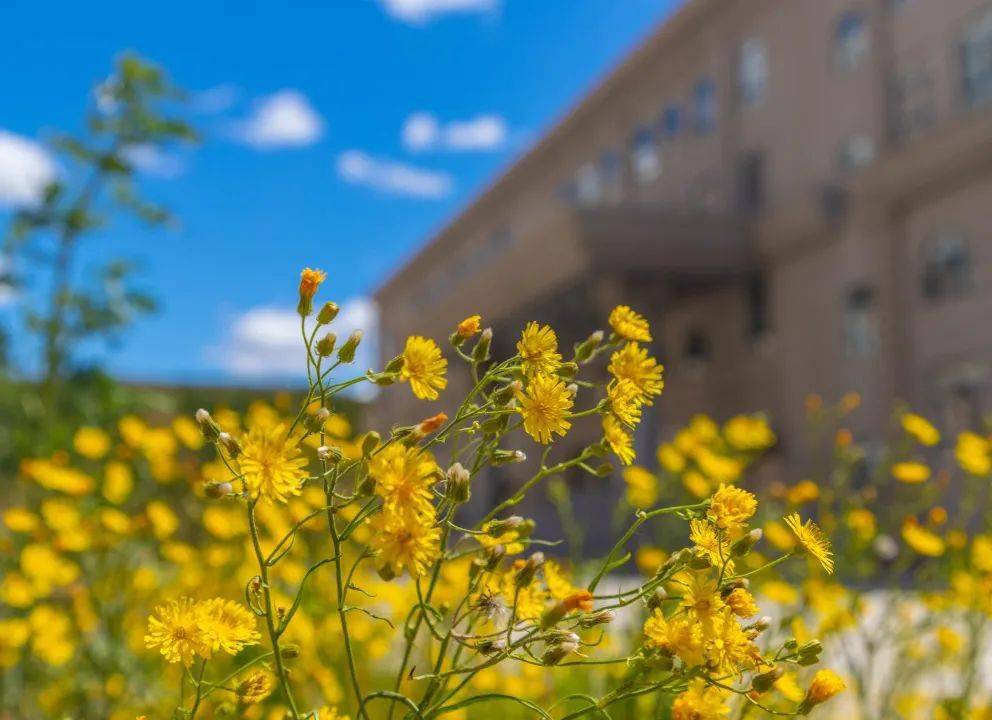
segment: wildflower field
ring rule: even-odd
[[[810,396],[807,409],[810,431],[821,440],[822,459],[805,477],[757,484],[750,472],[776,444],[772,419],[756,414],[716,421],[701,414],[646,458],[635,457],[631,439],[645,405],[664,402],[663,369],[646,351],[652,330],[634,309],[618,306],[608,318],[589,318],[590,336],[573,348],[560,348],[554,329],[534,322],[521,329],[514,356],[492,357],[492,332],[471,315],[445,338],[409,337],[402,354],[367,372],[352,368],[361,333],[335,337],[336,305],[318,296],[325,273],[305,268],[299,281],[300,362],[310,380],[307,391],[169,417],[152,412],[92,417],[46,453],[13,457],[2,502],[0,606],[0,718],[140,718],[546,718],[668,718],[690,720],[805,716],[859,718],[992,718],[987,633],[992,607],[992,534],[988,534],[992,446],[984,428],[952,438],[907,408],[894,411],[888,446],[870,458],[844,427],[859,402],[853,394],[832,405]],[[553,487],[568,497],[560,476],[576,468],[617,489],[615,545],[604,557],[567,557],[533,520],[513,512],[526,496]],[[411,392],[424,403],[423,421],[411,426],[370,428],[336,411],[341,394],[359,383],[374,383],[384,395]],[[530,467],[529,477],[476,520],[462,519],[480,477]],[[558,441],[581,426],[594,426],[596,439],[576,454],[565,454]],[[463,364],[473,383],[466,396],[447,397],[447,375],[453,364]]]

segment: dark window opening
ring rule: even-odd
[[[934,300],[967,294],[971,287],[971,260],[967,236],[963,231],[952,229],[937,231],[926,247],[922,277],[922,292],[927,299]]]
[[[748,335],[751,340],[758,340],[768,332],[769,328],[768,288],[766,279],[761,276],[755,276],[748,281]]]
[[[694,328],[689,331],[686,337],[683,355],[686,360],[694,362],[704,362],[710,358],[711,354],[711,347],[709,337],[699,328]]]
[[[756,152],[747,155],[740,161],[738,172],[738,204],[741,211],[747,214],[754,214],[763,209],[765,201],[765,162],[763,154]]]

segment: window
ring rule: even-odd
[[[740,47],[738,62],[738,90],[741,101],[744,105],[754,105],[760,103],[764,96],[769,73],[769,63],[766,45],[760,38],[752,37],[744,41]]]
[[[670,138],[678,135],[681,129],[681,107],[677,105],[670,105],[663,111],[662,122],[662,130],[665,136]]]
[[[768,308],[768,289],[766,279],[759,275],[751,278],[748,282],[747,294],[748,304],[748,325],[747,329],[748,337],[752,340],[758,340],[766,335],[769,329]]]
[[[717,105],[715,84],[710,80],[702,80],[696,84],[693,95],[694,103],[694,126],[697,133],[706,134],[712,131],[716,127]]]
[[[977,21],[968,25],[962,41],[961,54],[964,98],[968,106],[972,107],[987,104],[992,98],[992,10],[987,10]]]
[[[848,11],[842,15],[836,26],[834,38],[833,51],[835,65],[843,70],[852,70],[858,65],[869,49],[869,39],[868,30],[862,14],[856,11]]]
[[[616,203],[621,199],[622,185],[622,163],[620,155],[616,151],[608,150],[601,153],[599,164],[599,172],[601,187],[601,195],[603,200],[609,203]]]
[[[903,72],[894,78],[890,90],[890,113],[892,138],[898,141],[904,141],[920,135],[934,124],[935,118],[933,81],[931,75],[922,68],[914,68]]]
[[[873,355],[878,345],[877,320],[875,310],[876,301],[874,289],[869,284],[859,283],[850,287],[845,295],[843,321],[844,347],[847,355],[851,357],[864,357]]]
[[[598,167],[593,163],[589,162],[581,166],[577,173],[575,181],[575,200],[580,204],[593,204],[599,202],[601,195],[601,185]]]
[[[738,167],[738,205],[741,211],[747,214],[755,214],[763,208],[765,201],[765,165],[763,153],[755,152],[744,156]]]
[[[971,260],[967,235],[961,229],[945,228],[935,232],[925,245],[923,262],[922,285],[923,295],[932,301],[966,294],[971,289]]]
[[[683,354],[684,358],[688,361],[696,363],[701,363],[706,361],[710,358],[711,352],[710,342],[708,337],[701,328],[696,327],[689,330],[686,336]]]
[[[857,134],[849,137],[842,144],[839,154],[839,163],[842,170],[846,172],[853,172],[871,163],[875,157],[875,144],[870,136],[863,134]]]
[[[654,133],[646,127],[642,127],[634,132],[631,143],[631,163],[634,176],[639,183],[648,183],[657,179],[662,174],[662,163],[661,150],[658,144]]]

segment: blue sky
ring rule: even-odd
[[[169,206],[182,220],[181,230],[148,232],[123,223],[92,239],[81,255],[81,271],[99,260],[123,255],[141,260],[143,283],[161,302],[161,312],[130,329],[122,344],[104,356],[105,365],[120,377],[163,381],[246,382],[281,371],[288,339],[278,337],[300,267],[314,264],[329,271],[326,296],[348,302],[352,321],[367,318],[362,299],[545,130],[679,2],[673,0],[313,0],[279,3],[188,2],[137,5],[124,1],[44,4],[28,0],[5,2],[5,41],[0,46],[0,206],[0,224],[23,197],[36,147],[52,129],[78,130],[88,94],[120,51],[131,48],[166,67],[175,81],[193,92],[206,142],[194,151],[147,160],[141,182],[146,195]],[[29,365],[32,353],[14,319],[18,297],[2,308],[20,358]]]

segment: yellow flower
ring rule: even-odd
[[[955,454],[957,460],[962,469],[973,475],[984,476],[992,472],[992,446],[986,438],[971,432],[964,432],[959,435],[956,443]]]
[[[695,572],[691,571],[682,571],[673,576],[673,581],[682,597],[682,605],[689,614],[697,620],[707,622],[713,619],[714,615],[724,607],[724,603],[719,594],[719,588],[716,577],[708,571]]]
[[[237,685],[235,693],[240,703],[247,705],[256,704],[265,698],[271,693],[273,685],[273,680],[271,675],[264,671],[258,670],[250,673]]]
[[[773,545],[778,549],[785,552],[791,552],[795,547],[797,542],[795,537],[785,525],[777,521],[767,521],[763,527],[764,537]]]
[[[891,471],[894,478],[901,482],[909,484],[916,484],[924,482],[929,479],[931,473],[930,469],[926,464],[918,462],[906,461],[893,464]]]
[[[337,708],[328,706],[325,705],[318,710],[315,716],[314,720],[350,720],[350,716],[339,714]]]
[[[640,422],[642,401],[640,391],[631,380],[613,380],[607,387],[608,400],[610,411],[618,420],[629,427],[635,426]]]
[[[156,500],[149,503],[146,509],[146,514],[151,525],[154,534],[157,539],[163,540],[171,536],[177,530],[179,523],[178,518],[168,505],[164,502],[160,500]]]
[[[306,476],[305,468],[307,464],[306,458],[299,457],[300,450],[295,440],[286,436],[284,426],[276,425],[270,428],[257,426],[252,428],[244,442],[239,464],[246,489],[253,499],[264,497],[270,501],[285,502],[288,496],[301,493],[301,484]]]
[[[525,431],[538,442],[545,444],[551,443],[553,434],[564,436],[572,424],[567,420],[574,403],[572,395],[562,380],[554,375],[542,375],[533,376],[524,390],[518,397],[519,411],[523,418]]]
[[[717,615],[704,633],[706,637],[705,652],[708,665],[719,673],[728,674],[738,674],[754,666],[759,655],[759,651],[739,624],[730,608],[726,608]]]
[[[902,525],[902,536],[907,545],[920,555],[931,557],[938,557],[944,554],[946,547],[943,539],[934,533],[922,527],[917,522],[908,521]]]
[[[636,456],[633,446],[633,440],[631,436],[617,419],[611,415],[605,415],[602,419],[604,438],[612,451],[616,455],[623,465],[630,465]]]
[[[834,563],[829,540],[820,528],[810,519],[803,523],[798,513],[794,513],[784,518],[785,522],[793,532],[802,548],[810,555],[815,558],[827,573],[833,573]]]
[[[743,588],[736,588],[726,597],[726,603],[737,616],[743,618],[751,617],[755,615],[759,612],[759,608],[750,592]]]
[[[407,339],[402,356],[402,367],[400,371],[400,381],[410,381],[411,390],[418,399],[435,400],[439,397],[439,392],[447,386],[445,375],[448,363],[433,339],[416,336],[412,336]]]
[[[375,562],[380,574],[387,580],[399,575],[406,569],[414,579],[423,576],[440,552],[439,545],[440,531],[434,524],[434,515],[416,515],[409,513],[396,513],[384,510],[371,517],[370,524],[372,530],[370,546],[377,553]]]
[[[299,289],[299,295],[311,298],[316,294],[319,287],[326,278],[326,272],[319,269],[312,269],[308,267],[301,270]]]
[[[655,546],[643,546],[637,549],[635,556],[635,562],[640,572],[647,576],[653,576],[657,571],[660,566],[668,557],[667,553],[662,549]]]
[[[877,532],[877,528],[875,516],[870,510],[863,508],[854,508],[846,515],[846,523],[849,528],[857,537],[863,541],[871,540]]]
[[[730,555],[730,543],[723,533],[719,533],[711,522],[701,519],[691,519],[690,524],[690,539],[714,567],[722,567],[725,562],[727,563],[727,571],[732,572],[734,567],[733,562],[729,561]]]
[[[905,432],[921,444],[927,446],[934,446],[940,442],[940,432],[926,419],[919,415],[907,412],[900,417],[901,424]]]
[[[40,521],[37,515],[33,513],[24,507],[17,506],[9,508],[3,512],[3,522],[12,532],[30,533],[37,529],[40,525]]]
[[[255,628],[256,620],[255,615],[242,605],[233,601],[221,598],[216,598],[197,604],[196,613],[203,642],[213,652],[220,650],[234,656],[247,645],[256,643],[261,638]]]
[[[688,667],[695,667],[704,661],[704,644],[701,624],[690,620],[685,614],[666,619],[661,609],[656,609],[646,621],[643,628],[647,648],[654,648],[677,655]]]
[[[473,315],[466,318],[459,323],[456,329],[456,334],[463,339],[467,339],[472,337],[480,331],[481,323],[481,315]]]
[[[656,455],[659,463],[667,472],[674,474],[681,473],[685,468],[686,464],[686,460],[683,454],[671,443],[664,443],[658,447]]]
[[[973,541],[971,553],[971,561],[973,566],[978,570],[984,573],[992,573],[992,536],[988,535],[976,535]]]
[[[617,336],[629,341],[648,342],[652,340],[648,321],[629,307],[624,305],[619,305],[613,309],[609,317],[609,324]]]
[[[77,453],[88,459],[95,460],[103,457],[109,451],[111,444],[110,437],[101,428],[86,426],[78,429],[73,438],[73,445]]]
[[[694,678],[689,684],[686,690],[675,698],[672,707],[672,720],[719,720],[729,715],[731,709],[724,701],[725,691],[713,686],[708,686],[702,678]]]
[[[626,499],[633,508],[646,509],[654,505],[658,498],[658,486],[656,476],[645,468],[638,466],[633,466],[623,470],[623,478],[626,484]]]
[[[624,347],[611,355],[608,371],[618,380],[629,380],[636,386],[639,392],[641,402],[648,406],[652,405],[653,397],[661,394],[664,387],[664,383],[662,378],[663,368],[653,357],[648,356],[648,351],[634,342],[628,342]]]
[[[723,429],[723,434],[728,443],[737,450],[752,452],[767,449],[776,443],[776,437],[765,418],[759,415],[752,416],[744,415],[739,415],[732,418],[725,423]]]
[[[525,376],[530,377],[554,373],[559,367],[561,363],[561,356],[558,351],[557,337],[553,329],[548,325],[541,326],[532,321],[525,328],[516,346],[522,361],[522,369]]]
[[[396,443],[388,445],[372,457],[369,467],[369,474],[376,484],[376,493],[381,497],[392,512],[410,511],[423,513],[429,512],[432,498],[430,487],[437,477],[438,467],[431,453],[416,446],[408,447]]]
[[[103,496],[111,503],[119,504],[125,501],[133,489],[133,477],[131,469],[123,463],[118,461],[108,462],[104,470],[104,481],[102,489]]]
[[[148,620],[147,631],[143,640],[147,648],[157,648],[169,663],[183,663],[187,667],[191,665],[195,656],[210,657],[210,648],[203,636],[200,626],[200,620],[196,605],[192,599],[183,597],[178,600],[172,600],[155,608]]]
[[[712,498],[711,504],[708,510],[708,514],[720,528],[733,531],[738,530],[753,516],[757,508],[757,499],[752,493],[731,485],[721,485]]]
[[[788,502],[794,505],[798,505],[813,501],[819,498],[820,493],[819,486],[814,482],[810,480],[803,480],[787,490],[787,498]]]
[[[802,704],[807,710],[828,700],[843,691],[846,687],[842,679],[833,671],[829,669],[822,669],[816,672]]]

